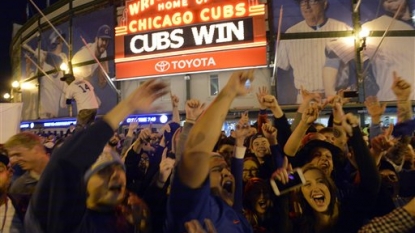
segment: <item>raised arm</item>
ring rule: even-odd
[[[396,72],[393,72],[393,79],[392,90],[394,93],[397,99],[397,101],[398,123],[413,119],[412,118],[412,113],[410,96],[412,91],[411,88],[411,84],[405,80],[398,76]]]
[[[134,132],[138,127],[138,121],[134,120],[135,121],[130,122],[126,136],[122,146],[121,155],[120,153],[121,158],[125,157],[125,156],[132,144],[134,139]]]
[[[243,161],[245,154],[247,148],[243,146],[245,139],[249,134],[250,127],[249,124],[248,111],[242,114],[241,118],[237,124],[235,128],[235,135],[236,141],[234,151],[234,155],[231,162],[231,172],[235,179],[235,196],[233,208],[235,210],[242,214],[243,208]]]
[[[370,136],[369,134],[370,139],[372,139],[377,136],[381,134],[382,134],[382,129],[380,124],[381,120],[381,116],[384,114],[386,107],[386,103],[380,103],[377,98],[376,96],[371,96],[367,97],[364,103],[366,107],[367,111],[371,118],[370,131]]]
[[[185,146],[185,150],[181,161],[178,166],[178,173],[183,184],[191,188],[199,188],[205,180],[209,173],[209,169],[210,155],[219,137],[224,120],[225,121],[228,110],[233,100],[238,96],[247,94],[250,91],[245,88],[245,83],[248,79],[253,82],[253,70],[248,71],[237,71],[232,74],[226,86],[221,91],[206,111],[200,117],[193,127],[189,134],[188,139]]]
[[[86,170],[94,163],[101,153],[104,147],[121,121],[131,113],[135,111],[142,113],[151,111],[153,102],[166,93],[166,85],[160,81],[152,80],[146,82],[104,116],[103,120],[96,123],[84,130],[77,133],[67,141],[57,150],[47,166],[39,182],[30,204],[30,213],[33,218],[37,219],[39,224],[44,232],[72,232],[79,227],[86,208],[86,197],[85,188],[82,184]]]
[[[175,151],[176,159],[176,163],[178,163],[181,159],[185,145],[187,139],[190,131],[196,121],[201,114],[204,110],[204,108],[205,104],[200,103],[200,101],[195,99],[192,99],[187,101],[185,106],[186,116],[186,120],[185,122],[179,138],[179,142],[177,144]]]
[[[298,125],[300,122],[302,118],[302,114],[307,110],[311,102],[315,102],[320,103],[321,101],[321,97],[319,93],[313,93],[306,90],[301,86],[301,90],[302,100],[301,104],[300,104],[295,116],[294,121],[291,126],[291,131],[295,131],[294,130]]]
[[[171,93],[170,92],[172,107],[172,121],[175,122],[179,123],[180,121],[180,116],[178,107],[179,105],[179,98],[175,95]]]
[[[289,138],[287,142],[284,147],[284,153],[288,156],[295,156],[295,155],[301,144],[301,142],[306,133],[306,132],[309,127],[317,118],[320,110],[318,104],[314,104],[308,108],[302,115],[302,119]]]

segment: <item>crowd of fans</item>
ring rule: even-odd
[[[290,125],[276,98],[265,88],[259,88],[256,96],[260,105],[258,119],[254,125],[249,124],[248,113],[243,113],[230,137],[220,131],[233,100],[254,90],[245,87],[245,81],[254,79],[254,71],[235,71],[214,101],[207,107],[197,99],[187,100],[185,105],[186,119],[182,127],[179,123],[178,97],[171,95],[174,118],[157,133],[148,128],[139,129],[137,121],[130,124],[126,136],[113,133],[129,114],[152,112],[153,102],[168,92],[166,84],[158,80],[148,80],[101,119],[83,129],[72,130],[65,139],[55,141],[53,137],[43,138],[28,132],[19,133],[10,138],[0,149],[0,232],[100,232],[143,232],[206,233],[221,232],[289,233],[304,232],[360,232],[415,232],[415,139],[413,135],[415,128],[410,97],[412,86],[394,73],[392,90],[396,97],[398,124],[384,128],[379,124],[387,106],[373,97],[368,97],[365,103],[371,122],[368,136],[360,127],[358,117],[344,112],[343,105],[347,103],[341,92],[325,100],[318,94],[301,90],[302,98],[294,122]],[[293,182],[293,174],[300,167],[304,182],[284,192],[282,188]],[[322,109],[332,109],[328,126],[315,123]],[[13,176],[14,168],[20,168],[23,172]]]

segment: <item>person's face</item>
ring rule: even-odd
[[[219,197],[223,200],[230,206],[232,206],[234,202],[234,198],[235,184],[234,178],[230,171],[230,169],[225,160],[221,157],[216,156],[212,156],[210,162],[210,175],[209,173],[211,191],[215,195]]]
[[[407,7],[407,3],[406,0],[384,0],[383,2],[383,6],[385,10],[391,13],[395,14],[398,10],[400,5],[403,4],[399,13],[398,14],[398,18],[400,18],[404,13]]]
[[[139,165],[138,166],[143,169],[147,169],[149,166],[149,158],[147,153],[142,153],[139,163]]]
[[[331,132],[327,132],[323,133],[324,136],[326,141],[333,144],[335,139],[334,134]]]
[[[311,155],[313,159],[310,162],[310,163],[324,171],[326,175],[330,176],[330,175],[333,170],[333,161],[331,152],[328,149],[320,147],[313,150]]]
[[[152,133],[150,137],[150,143],[151,145],[155,145],[159,144],[160,140],[160,136],[159,133]]]
[[[87,191],[88,195],[87,202],[88,208],[101,208],[99,207],[108,208],[114,207],[122,202],[125,196],[126,188],[126,175],[121,165],[117,164],[113,164],[102,169],[97,172],[91,176],[87,183]]]
[[[1,196],[7,193],[9,186],[10,186],[12,174],[13,174],[11,169],[8,168],[4,163],[0,163],[0,196]]]
[[[304,19],[308,25],[312,26],[316,26],[316,25],[324,22],[325,16],[325,10],[327,6],[327,4],[326,0],[301,0],[300,3],[301,12]]]
[[[25,170],[29,171],[35,169],[38,162],[44,153],[38,144],[31,149],[28,148],[23,146],[18,146],[10,148],[9,149],[9,156],[13,162],[19,164],[23,170]]]
[[[301,188],[301,191],[305,199],[314,211],[319,212],[327,212],[331,199],[331,194],[327,185],[325,178],[321,172],[315,169],[312,169],[305,172],[304,175],[306,182]]]
[[[110,139],[108,143],[109,145],[113,147],[118,145],[118,144],[120,140],[120,139],[115,133]]]
[[[258,198],[255,203],[255,212],[259,215],[264,215],[268,209],[271,205],[271,202],[269,198],[267,197],[262,193],[261,194]]]
[[[265,155],[270,153],[270,146],[268,140],[265,138],[258,138],[254,140],[252,146],[253,151],[258,158],[263,158]]]
[[[258,177],[258,173],[259,169],[257,165],[254,161],[250,160],[245,160],[243,164],[243,182],[247,182],[250,179],[256,177]]]
[[[106,50],[108,46],[109,42],[109,39],[105,38],[98,38],[96,39],[97,41],[97,49],[99,52],[99,54],[103,54]]]

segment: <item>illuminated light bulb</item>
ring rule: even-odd
[[[4,99],[10,99],[10,97],[11,97],[9,93],[5,93],[3,96]]]
[[[60,70],[64,71],[66,73],[68,70],[68,65],[66,63],[62,63],[60,66]]]
[[[18,88],[20,85],[21,84],[17,81],[13,81],[12,84],[13,89],[14,88]]]
[[[369,36],[370,31],[368,29],[362,28],[360,32],[359,33],[359,37],[361,38],[365,38]]]

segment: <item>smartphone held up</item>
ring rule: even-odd
[[[287,193],[305,184],[305,179],[302,172],[301,168],[297,168],[288,173],[288,177],[289,179],[288,183],[284,184],[281,181],[273,179],[270,180],[271,186],[275,194],[275,195],[279,196],[283,194]]]

